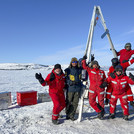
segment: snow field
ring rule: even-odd
[[[133,134],[134,130],[134,108],[130,106],[130,121],[126,121],[122,119],[122,110],[119,104],[117,107],[117,117],[114,119],[107,119],[109,112],[109,106],[106,106],[105,110],[106,110],[105,118],[104,120],[100,120],[96,118],[97,114],[96,113],[89,105],[88,100],[85,100],[85,103],[83,117],[82,122],[79,123],[76,121],[65,120],[65,113],[63,110],[63,118],[58,119],[61,123],[61,124],[57,126],[52,124],[51,119],[52,109],[53,105],[52,102],[49,102],[39,103],[36,105],[27,106],[21,107],[17,105],[16,104],[16,92],[19,91],[23,91],[34,90],[39,92],[48,92],[48,87],[42,87],[39,83],[35,78],[35,73],[42,73],[43,77],[45,78],[52,68],[48,68],[32,70],[0,70],[0,80],[1,78],[0,85],[1,89],[0,87],[1,92],[11,92],[12,96],[12,104],[13,104],[9,109],[0,111],[0,134],[116,134]],[[134,86],[131,86],[133,91],[134,91]]]

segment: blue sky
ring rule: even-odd
[[[130,42],[132,43],[132,47],[134,50],[134,17],[133,12],[134,0],[0,0],[0,59],[0,63],[35,63],[51,65],[58,63],[65,64],[69,64],[72,57],[81,58],[84,54],[85,49],[92,15],[93,9],[96,4],[100,6],[114,45],[117,51],[124,48],[125,43]],[[100,22],[99,21],[95,28],[93,43],[92,53],[94,53],[96,58],[99,62],[101,66],[106,65],[111,65],[111,58],[113,57],[107,37],[101,40],[101,35],[105,32]]]

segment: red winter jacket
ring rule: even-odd
[[[134,59],[132,59],[129,61],[124,63],[120,63],[120,64],[123,68],[123,71],[125,71],[127,67],[128,67],[132,64],[134,63]],[[115,69],[112,65],[109,69],[108,75],[109,77],[111,72],[112,74],[115,70]]]
[[[109,94],[116,95],[120,95],[126,92],[127,86],[129,84],[134,85],[134,81],[131,81],[133,80],[128,77],[129,76],[120,75],[122,76],[117,76],[115,73],[116,78],[115,76],[115,79],[114,79],[110,77],[108,77],[106,81],[108,81],[106,82],[112,86],[112,89],[111,87],[109,91],[108,89],[108,94],[111,95]],[[109,96],[106,97],[109,98]]]
[[[50,81],[50,77],[51,73],[49,74],[48,75],[45,80],[43,84],[41,85],[44,86],[49,85],[49,93],[64,93],[63,89],[65,86],[65,77],[63,72],[60,76],[55,73],[53,68],[52,72],[54,73],[55,77],[56,78],[52,81]]]
[[[125,60],[129,60],[134,53],[134,50],[129,50],[124,49],[120,50],[118,53],[117,51],[117,56],[120,56],[120,63],[122,63],[124,59]]]
[[[84,60],[83,59],[82,64],[83,69],[87,70],[89,76],[90,84],[90,88],[89,86],[90,90],[95,91],[95,90],[98,91],[104,91],[104,88],[100,88],[100,86],[104,81],[106,78],[104,71],[99,69],[100,68],[97,69],[93,68],[93,69],[87,66],[86,65],[86,61]]]

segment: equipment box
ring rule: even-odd
[[[51,100],[50,95],[49,97],[49,93],[38,93],[38,103],[45,102],[50,102]]]
[[[19,106],[32,105],[37,104],[37,91],[32,91],[34,90],[30,91],[17,92],[17,102]]]
[[[7,109],[8,109],[8,108],[11,104],[11,92],[1,92],[0,95],[0,110]]]

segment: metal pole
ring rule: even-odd
[[[94,6],[93,14],[92,17],[90,26],[88,38],[87,43],[85,54],[86,56],[87,54],[87,62],[89,62],[90,61],[91,49],[93,36],[94,28],[95,21],[96,9],[98,7]]]
[[[107,33],[107,37],[109,41],[111,48],[112,51],[115,58],[117,58],[117,53],[116,55],[115,49],[113,44],[109,33]],[[103,27],[104,27],[105,31],[107,30],[106,24],[102,14],[100,6],[97,6],[101,19]]]

